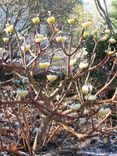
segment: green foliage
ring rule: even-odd
[[[95,64],[99,63],[101,59],[102,60],[106,55],[105,50],[107,49],[108,45],[108,41],[101,41],[96,50],[96,54],[97,56],[95,62]],[[94,46],[94,40],[93,42],[92,37],[90,37],[86,40],[85,45],[85,46],[88,52],[89,56],[89,58],[91,58]]]
[[[106,79],[107,79],[108,71],[111,70],[113,63],[113,59],[111,59],[111,61],[106,63],[106,65],[102,66],[104,67],[99,70],[95,70],[97,71],[91,73],[91,77],[95,80],[96,80],[97,86],[101,84],[105,83]],[[95,60],[94,65],[98,64],[106,55],[106,51],[108,48],[108,40],[104,41],[100,41],[100,42],[96,49],[96,56]],[[93,39],[92,36],[88,38],[87,38],[85,42],[85,45],[84,45],[86,48],[88,52],[88,57],[90,61],[90,57],[91,58],[94,47],[94,41],[91,39]],[[113,50],[117,48],[115,43],[114,45],[110,45],[111,50]],[[117,39],[117,36],[114,36],[115,39]],[[114,81],[113,84],[115,83]]]
[[[117,26],[117,1],[116,0],[112,0],[112,8],[110,14],[111,19],[112,18],[113,23]]]

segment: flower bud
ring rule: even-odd
[[[59,44],[61,42],[65,42],[65,37],[61,36],[57,36],[59,37],[56,37],[56,40]]]
[[[103,36],[100,38],[100,41],[106,41],[108,39],[108,35],[107,34]]]
[[[24,41],[24,37],[19,34],[18,36],[20,41]]]
[[[114,51],[109,50],[105,52],[108,54],[106,55],[110,56],[114,56],[116,52]]]
[[[56,18],[52,16],[47,19],[47,23],[51,25],[52,24],[54,24],[56,20],[54,19]]]
[[[13,33],[14,31],[14,26],[12,25],[8,25],[5,29],[6,32],[9,33]]]
[[[3,50],[3,48],[0,48],[0,54]]]
[[[4,43],[8,43],[9,42],[9,38],[8,37],[4,37],[3,39]]]
[[[35,17],[32,19],[32,23],[37,25],[38,23],[39,25],[40,21],[39,17]]]
[[[88,38],[90,36],[89,32],[84,32],[83,35],[84,38]]]
[[[74,24],[75,23],[75,19],[71,18],[73,19],[69,19],[66,21],[70,24]]]
[[[25,44],[27,45],[21,46],[21,49],[25,52],[29,52],[31,47],[29,44]]]
[[[49,69],[47,68],[51,65],[50,64],[49,62],[44,62],[46,63],[39,63],[39,68],[44,69]]]
[[[106,29],[105,32],[106,34],[110,34],[110,30],[108,29]]]
[[[70,62],[70,66],[74,65],[77,61],[77,59],[71,59]]]
[[[86,84],[88,85],[84,85],[82,88],[82,92],[87,95],[88,94],[92,92],[93,88],[94,87],[90,84]]]
[[[54,30],[57,34],[60,30],[58,28],[55,28]]]
[[[92,35],[96,35],[98,32],[97,28],[96,30],[95,28],[92,32]]]
[[[89,22],[85,22],[80,25],[85,29],[92,27],[92,22],[88,21]]]
[[[50,81],[55,81],[57,78],[57,76],[55,75],[47,75],[47,80]]]
[[[41,43],[39,42],[43,41],[47,39],[45,36],[41,35],[36,35],[35,40],[34,38],[35,43]]]
[[[91,101],[95,101],[97,98],[97,96],[95,95],[89,95],[87,98],[87,100]]]
[[[110,44],[115,44],[117,42],[114,38],[110,38],[109,41]]]
[[[28,94],[28,90],[19,89],[18,88],[16,92],[18,97],[26,97]]]
[[[88,68],[89,64],[88,62],[80,62],[79,67],[81,70],[86,69]]]

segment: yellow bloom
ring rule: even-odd
[[[82,92],[87,95],[88,94],[93,90],[93,86],[90,84],[86,84],[88,85],[84,85],[82,88]]]
[[[56,37],[56,40],[59,44],[61,42],[65,42],[65,37],[61,36],[57,36],[59,37]]]
[[[115,55],[115,51],[112,51],[110,50],[106,52],[108,54],[106,55],[113,56]]]
[[[110,44],[115,44],[117,42],[114,38],[110,38],[109,41]]]
[[[82,71],[82,69],[87,69],[89,65],[89,63],[87,62],[80,62],[79,67]]]
[[[6,32],[9,33],[13,33],[14,31],[14,26],[12,25],[7,25],[7,27],[5,29]]]
[[[89,22],[85,22],[80,25],[85,29],[92,27],[92,22],[88,21]]]
[[[55,21],[55,17],[52,16],[48,18],[47,21],[48,24],[54,24],[56,20]]]
[[[109,34],[110,32],[109,28],[108,30],[107,28],[105,31],[106,34]]]
[[[88,38],[90,35],[90,33],[88,32],[84,32],[83,35],[84,38]]]
[[[83,58],[87,56],[88,54],[88,53],[85,48],[82,48],[81,55],[80,53],[81,58]]]
[[[97,28],[96,30],[95,28],[92,32],[92,35],[96,35],[98,32]]]
[[[9,38],[8,37],[4,37],[3,40],[6,44],[7,43],[9,42]]]
[[[74,65],[76,63],[77,59],[74,59],[70,60],[70,66]]]
[[[18,89],[16,92],[18,97],[26,97],[28,94],[28,90]]]
[[[6,23],[5,26],[6,27],[10,26],[10,24],[8,23]]]
[[[108,35],[105,35],[101,37],[100,40],[101,41],[106,41],[108,39]]]
[[[60,29],[56,28],[53,30],[57,33],[60,31],[58,30]]]
[[[27,44],[23,46],[21,46],[21,49],[25,52],[29,52],[31,48],[32,47],[28,44]]]
[[[42,69],[47,69],[50,65],[50,63],[48,62],[44,62],[46,63],[39,63],[39,67]]]
[[[117,51],[115,54],[116,58],[117,56]]]
[[[35,39],[33,40],[37,43],[41,43],[39,42],[46,40],[48,38],[43,36],[44,35],[38,35],[40,34],[36,35]]]
[[[48,82],[49,81],[55,81],[57,78],[57,76],[55,75],[47,75]]]
[[[3,48],[0,48],[0,52],[4,51],[3,50]]]
[[[19,34],[18,33],[18,37],[20,41],[24,41],[24,37]]]
[[[42,41],[41,38],[36,38],[34,39],[35,43],[40,43]]]
[[[40,23],[40,18],[39,17],[35,17],[32,19],[32,23],[37,25],[38,24]]]
[[[70,24],[74,24],[75,23],[75,19],[71,18],[73,19],[69,19],[66,21]]]
[[[94,101],[98,98],[97,97],[96,95],[89,95],[87,99],[87,100]]]

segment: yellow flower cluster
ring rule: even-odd
[[[18,33],[18,37],[20,41],[24,41],[24,37],[19,34]]]
[[[4,30],[8,33],[13,33],[14,31],[14,26],[9,24],[6,24],[6,28]]]
[[[56,40],[59,44],[61,42],[65,42],[65,37],[61,36],[57,36],[59,37],[56,37]]]
[[[48,38],[40,34],[39,34],[37,35],[36,35],[34,40],[36,44],[37,43],[41,43],[39,42],[46,40]]]
[[[86,69],[88,68],[89,64],[88,62],[80,62],[79,67],[81,70]]]
[[[103,36],[100,38],[100,41],[106,41],[108,39],[108,35],[107,34]]]
[[[112,56],[116,55],[116,52],[114,51],[109,50],[105,52],[108,54],[106,55]]]
[[[82,48],[80,55],[81,58],[83,58],[87,56],[88,55],[88,51],[87,53],[86,48]]]
[[[18,97],[26,97],[28,94],[28,90],[18,89],[16,92]]]
[[[59,31],[59,29],[58,28],[54,28],[54,30],[57,34]]]
[[[89,22],[85,22],[80,25],[85,29],[91,28],[92,26],[92,22],[88,21]]]
[[[47,23],[51,25],[52,24],[54,24],[56,20],[54,19],[56,18],[52,16],[47,19]]]
[[[110,34],[110,30],[108,29],[106,29],[105,32],[106,34]]]
[[[32,19],[32,23],[36,25],[40,23],[40,18],[39,17],[35,17]]]
[[[70,62],[70,66],[74,65],[76,63],[77,59],[71,59]]]
[[[3,39],[4,43],[8,43],[9,42],[9,38],[8,37],[4,37]]]
[[[87,98],[87,100],[91,101],[95,101],[97,98],[97,96],[95,95],[89,95]]]
[[[46,63],[39,63],[39,68],[44,69],[49,69],[47,68],[51,65],[50,64],[49,62],[44,62]]]
[[[96,30],[95,28],[92,32],[92,35],[96,35],[98,32],[97,28]]]
[[[75,19],[73,18],[69,19],[66,21],[70,24],[74,24],[75,23]]]
[[[86,95],[90,93],[93,89],[93,86],[91,84],[87,84],[82,87],[82,92]]]
[[[109,41],[110,44],[115,44],[117,42],[114,38],[110,38]]]
[[[21,46],[21,49],[25,52],[29,52],[31,50],[31,46],[28,44],[23,45],[25,46]]]
[[[57,78],[57,76],[55,75],[47,75],[47,80],[50,81],[55,81]]]
[[[84,32],[83,35],[84,38],[88,38],[90,35],[90,33],[88,32]]]

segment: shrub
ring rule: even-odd
[[[116,70],[117,55],[116,48],[116,43],[109,43],[109,40],[105,41],[101,41],[103,36],[97,37],[95,35],[84,37],[83,36],[84,31],[89,30],[92,26],[91,22],[84,23],[77,42],[76,48],[72,48],[73,42],[73,37],[72,26],[75,22],[69,22],[70,26],[70,33],[69,38],[65,37],[62,32],[55,31],[56,26],[55,17],[50,17],[53,19],[47,21],[51,30],[51,36],[46,37],[46,38],[37,32],[36,37],[38,36],[38,42],[35,42],[35,36],[32,36],[32,42],[28,42],[23,35],[23,41],[21,41],[17,31],[12,24],[12,29],[7,29],[10,27],[6,25],[7,32],[6,37],[10,37],[9,41],[4,43],[4,47],[1,48],[1,58],[0,67],[3,75],[11,74],[10,79],[1,79],[0,105],[3,123],[4,123],[1,129],[1,151],[6,151],[17,154],[21,152],[22,150],[30,154],[34,153],[38,153],[40,149],[55,138],[57,130],[59,132],[63,130],[69,135],[69,133],[78,139],[78,141],[83,141],[94,136],[102,134],[107,131],[110,132],[116,127],[112,127],[111,123],[105,124],[108,119],[114,112],[111,106],[116,106],[117,102],[116,95],[117,97],[117,91],[114,86],[112,89],[112,84],[116,83],[116,79],[117,75]],[[37,17],[32,20],[36,30],[40,23],[40,19]],[[113,90],[111,97],[104,96],[102,100],[101,94],[109,90]],[[57,55],[50,47],[54,42],[59,49]],[[55,72],[51,71],[54,65],[55,67],[59,60],[61,67]],[[11,138],[10,145],[8,146],[6,141],[4,141],[3,136]],[[41,44],[43,40],[47,40],[48,44],[42,48]],[[52,58],[59,55],[63,58],[58,60]],[[13,44],[14,38],[16,41],[15,51],[12,42]],[[8,54],[7,60],[3,57]],[[9,133],[8,137],[5,132]],[[46,56],[48,60],[44,60]],[[111,53],[107,51],[114,51]],[[19,146],[21,143],[21,150]],[[111,36],[107,37],[111,39]]]

